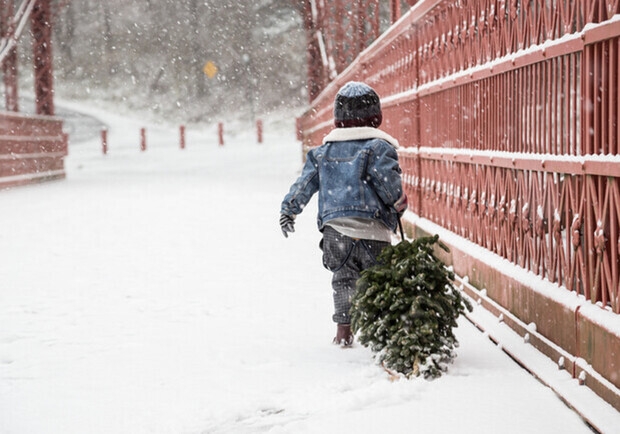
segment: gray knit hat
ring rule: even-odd
[[[379,96],[372,88],[364,83],[358,82],[350,81],[341,88],[336,96],[334,106],[334,121],[336,127],[341,128],[367,126],[378,128],[382,121],[382,114]]]

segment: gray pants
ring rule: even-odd
[[[351,307],[351,301],[356,289],[356,282],[359,278],[361,271],[376,264],[376,259],[379,254],[389,243],[383,241],[365,240],[354,239],[340,233],[331,227],[327,225],[323,231],[323,238],[321,242],[321,247],[323,251],[323,266],[333,272],[332,285],[335,312],[333,316],[333,321],[339,324],[350,324],[349,312]]]

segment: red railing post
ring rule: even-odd
[[[260,144],[263,143],[263,123],[260,119],[256,121],[257,138],[257,142]]]
[[[218,123],[218,142],[220,146],[223,146],[224,144],[224,127],[222,122]]]
[[[18,61],[17,48],[13,47],[9,51],[4,60],[0,65],[4,76],[6,111],[19,112],[18,97],[18,71],[17,73]],[[8,40],[14,35],[15,27],[11,20],[14,13],[14,5],[13,1],[4,0],[0,0],[0,10],[4,10],[6,13],[0,13],[0,37],[5,38]]]
[[[182,125],[180,127],[180,149],[185,149],[185,127],[186,126]]]
[[[35,86],[36,108],[37,114],[48,115],[54,115],[52,56],[51,0],[38,0],[35,4],[31,14],[31,31],[33,35],[33,53]]]
[[[108,151],[107,136],[107,129],[103,128],[101,131],[102,147],[102,151],[104,155],[106,155]]]
[[[140,131],[141,137],[140,147],[141,151],[146,151],[146,146],[147,148],[146,141],[146,129],[142,127]]]

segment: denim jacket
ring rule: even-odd
[[[318,191],[318,204],[319,208],[317,223],[320,231],[329,220],[342,217],[366,218],[381,221],[391,230],[395,231],[398,219],[397,212],[393,209],[394,204],[403,194],[400,169],[396,149],[398,142],[383,131],[370,127],[359,127],[355,128],[337,128],[325,137],[323,145],[309,151],[301,174],[292,186],[282,202],[281,213],[293,216],[300,214],[313,195]]]

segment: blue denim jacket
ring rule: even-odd
[[[357,138],[369,136],[368,131],[375,129],[361,127],[361,129],[355,128],[340,129],[338,137],[346,140],[330,141],[330,134],[326,138],[326,143],[309,151],[301,174],[292,186],[282,202],[281,213],[293,216],[301,213],[314,194],[318,191],[318,201],[319,209],[317,223],[320,231],[329,220],[341,217],[362,217],[381,221],[394,232],[396,228],[398,217],[393,205],[402,195],[401,171],[395,146],[382,138]],[[378,129],[378,137],[389,136]],[[355,134],[362,129],[366,134]]]

